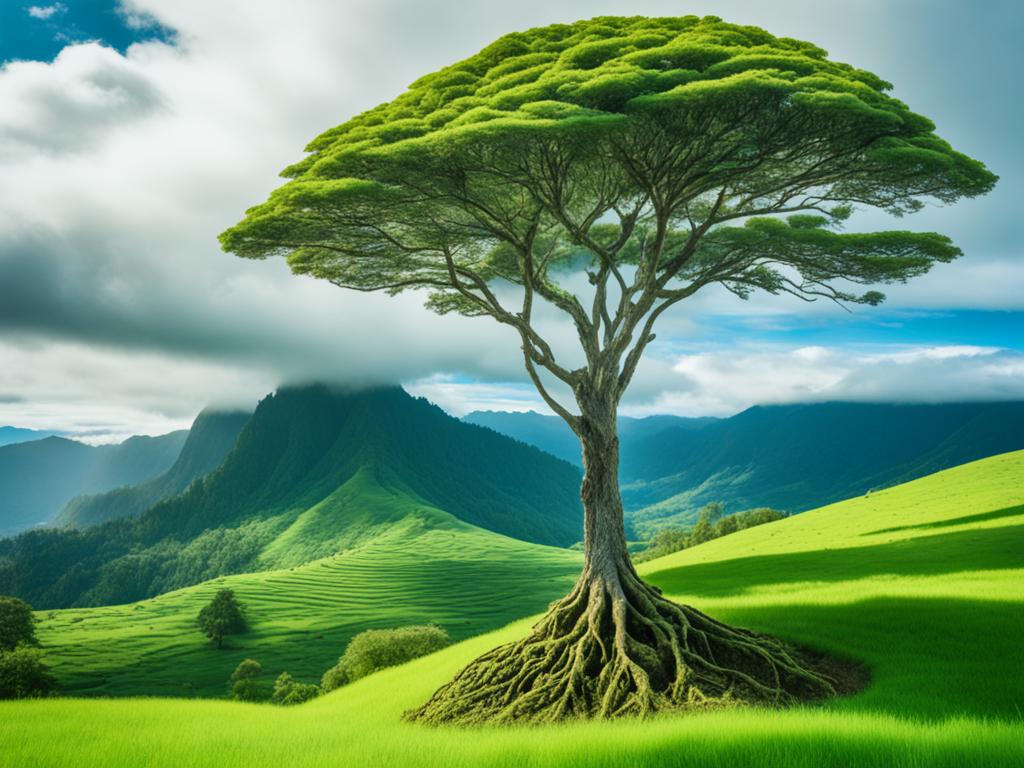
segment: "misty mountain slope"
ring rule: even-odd
[[[641,535],[667,524],[688,525],[701,505],[722,500],[731,511],[758,506],[770,506],[793,511],[801,511],[921,477],[932,472],[985,457],[1024,448],[1024,402],[926,405],[897,405],[841,403],[755,407],[696,432],[669,429],[624,450],[621,468],[624,498],[634,530]]]
[[[8,445],[31,441],[39,440],[58,434],[52,431],[27,429],[10,426],[0,426],[0,447]]]
[[[250,412],[204,410],[197,417],[189,431],[186,441],[173,465],[164,473],[136,485],[124,486],[102,494],[75,497],[66,504],[55,520],[56,525],[71,527],[87,527],[123,517],[137,516],[157,503],[180,493],[197,479],[218,467],[235,444],[242,429],[251,416]]]
[[[83,530],[34,531],[0,543],[0,593],[20,595],[38,607],[111,604],[142,598],[226,574],[295,565],[374,540],[395,524],[437,527],[442,514],[480,528],[534,543],[567,545],[581,539],[582,514],[578,496],[579,470],[530,446],[452,418],[439,409],[394,387],[345,395],[323,387],[289,388],[262,400],[222,465],[175,497],[159,503],[136,518],[120,519]]]
[[[540,414],[533,411],[522,412],[474,411],[463,417],[464,422],[483,426],[545,451],[578,466],[582,466],[579,440],[560,417]],[[644,418],[620,417],[618,421],[620,440],[624,450],[633,443],[645,439],[669,428],[688,429],[698,429],[719,420],[712,417],[687,418],[668,415],[657,415]]]
[[[174,463],[186,440],[188,432],[183,430],[156,437],[137,436],[115,445],[92,446],[55,436],[0,447],[0,536],[9,536],[31,527],[51,523],[66,502],[78,494],[103,492],[120,486],[135,484],[165,472]]]

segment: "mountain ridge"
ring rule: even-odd
[[[36,440],[0,446],[0,537],[16,534],[31,527],[50,524],[69,499],[79,494],[104,492],[120,486],[138,483],[164,472],[174,463],[187,438],[187,429],[155,437],[135,436],[117,444],[92,446],[60,436],[51,436]]]
[[[531,542],[567,546],[582,536],[578,470],[569,464],[492,431],[461,422],[395,386],[354,393],[316,386],[283,388],[261,401],[222,464],[174,497],[159,502],[136,518],[121,518],[84,530],[34,531],[0,543],[0,593],[21,595],[38,607],[78,606],[127,602],[227,574],[292,565],[328,555],[385,532],[386,525],[411,516],[437,521],[436,510],[475,527]]]

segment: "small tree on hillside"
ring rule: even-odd
[[[303,703],[319,696],[321,692],[320,687],[314,684],[304,683],[297,681],[287,672],[283,672],[276,680],[271,698],[272,703],[287,706]]]
[[[41,650],[22,644],[13,650],[0,651],[0,699],[13,699],[38,697],[47,695],[56,688],[56,681],[43,661]]]
[[[0,596],[0,651],[13,650],[20,645],[37,645],[37,640],[35,634],[35,619],[32,608],[29,604],[15,597]]]
[[[237,667],[230,677],[232,698],[239,701],[261,701],[264,697],[259,681],[262,671],[262,664],[252,659],[245,659]]]
[[[743,299],[755,291],[873,306],[883,299],[876,285],[903,282],[961,254],[948,238],[932,232],[840,232],[855,206],[899,214],[988,192],[997,177],[936,135],[933,124],[887,93],[892,87],[874,74],[831,60],[817,45],[692,15],[682,18],[601,18],[506,35],[477,55],[417,80],[406,93],[322,134],[308,146],[309,155],[283,172],[290,180],[221,237],[223,248],[246,258],[286,257],[293,271],[357,291],[425,290],[430,309],[492,318],[513,332],[527,374],[548,406],[566,421],[582,443],[585,560],[580,580],[524,640],[491,651],[468,666],[412,717],[433,722],[470,722],[619,716],[722,702],[781,704],[834,693],[832,684],[795,651],[772,638],[724,625],[687,606],[675,605],[639,578],[628,556],[618,478],[617,409],[663,314],[707,286],[719,286]],[[536,320],[542,309],[562,317],[574,330],[574,348],[557,348]]]
[[[244,632],[248,628],[242,612],[242,607],[232,590],[227,588],[219,590],[209,604],[202,609],[198,615],[197,622],[202,632],[213,641],[218,649],[223,648],[223,640],[226,635]]]

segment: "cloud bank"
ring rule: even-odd
[[[215,236],[278,185],[277,171],[299,158],[306,142],[324,129],[397,94],[417,76],[466,56],[509,30],[623,10],[613,2],[483,4],[302,0],[292,3],[131,0],[122,9],[130,18],[153,19],[177,32],[174,45],[157,40],[135,45],[123,55],[99,43],[71,44],[52,63],[12,62],[0,68],[0,394],[21,400],[0,408],[0,423],[76,428],[113,434],[174,426],[216,398],[254,399],[280,382],[324,378],[354,382],[415,381],[459,411],[472,402],[502,400],[495,392],[521,392],[522,382],[515,336],[486,320],[434,316],[422,309],[420,296],[387,297],[345,293],[329,285],[291,276],[283,263],[246,262],[219,252]],[[631,408],[721,413],[759,395],[741,382],[762,379],[761,400],[802,399],[824,393],[886,399],[918,386],[935,398],[961,398],[968,390],[1018,392],[1019,364],[991,368],[1011,352],[955,356],[932,370],[927,384],[902,362],[869,361],[837,347],[816,361],[791,353],[749,352],[739,347],[649,360],[639,374]],[[910,10],[893,18],[883,2],[829,10],[810,2],[769,10],[751,2],[697,3],[686,12],[713,13],[825,44],[837,56],[896,80],[897,94],[937,118],[944,133],[964,150],[993,162],[1004,156],[1004,121],[964,122],[971,105],[951,106],[929,90],[935,80],[962,77],[952,62],[944,76],[942,47],[905,36],[918,22]],[[943,211],[929,211],[902,226],[950,232],[968,249],[969,257],[890,293],[894,306],[1024,309],[1024,265],[1000,233],[1004,197]],[[766,297],[742,306],[729,296],[710,294],[676,316],[669,328],[684,341],[715,317],[740,312],[759,314],[836,312]],[[965,15],[949,10],[932,16],[967,39],[995,10]],[[678,14],[676,2],[634,2],[631,13]],[[976,89],[963,100],[996,98]],[[940,71],[922,72],[921,55]],[[38,6],[37,13],[55,15],[57,6]],[[552,334],[572,337],[568,328],[552,327]],[[883,18],[892,24],[869,36]]]

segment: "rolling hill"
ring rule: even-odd
[[[137,436],[115,445],[93,446],[55,436],[0,447],[0,537],[13,535],[28,528],[51,523],[64,505],[74,496],[86,493],[99,493],[121,486],[135,484],[165,472],[175,462],[189,433],[183,430],[156,437]]]
[[[395,387],[345,393],[320,386],[283,389],[261,402],[221,466],[176,496],[161,502],[137,517],[119,519],[81,530],[35,531],[0,542],[0,593],[17,595],[42,608],[124,603],[228,574],[295,566],[353,548],[381,535],[421,509],[441,510],[470,525],[535,543],[566,546],[582,538],[578,469],[553,457],[489,430],[454,420],[438,408]]]
[[[235,444],[240,432],[251,416],[250,412],[236,411],[219,411],[208,409],[199,414],[189,430],[187,438],[175,462],[166,472],[136,485],[124,486],[102,494],[75,497],[66,504],[54,521],[57,526],[82,528],[119,518],[137,516],[159,502],[181,493],[193,482],[218,467]]]
[[[725,710],[645,721],[597,722],[528,728],[431,729],[402,722],[400,713],[420,703],[473,657],[527,632],[528,620],[467,640],[431,656],[373,675],[297,708],[161,699],[96,701],[65,699],[0,703],[0,761],[31,766],[103,765],[112,768],[135,765],[141,753],[154,763],[222,766],[335,765],[339,762],[384,766],[751,766],[812,768],[828,765],[919,767],[1008,766],[1024,763],[1024,725],[1020,720],[1019,695],[1024,656],[1019,640],[1024,624],[1024,451],[996,456],[716,540],[642,565],[643,574],[675,599],[684,600],[720,618],[867,663],[872,684],[856,696],[789,710]],[[170,679],[187,680],[197,662],[191,638],[174,642],[200,600],[188,596],[217,585],[207,584],[135,606],[41,613],[40,636],[63,681],[86,686],[84,669],[103,670],[104,686],[134,677],[133,663],[146,663]],[[330,600],[338,580],[328,577],[341,558],[279,575],[296,574],[295,589],[274,590],[254,584],[246,597],[283,615],[306,652],[318,655],[326,615],[338,616]],[[368,616],[386,626],[388,605],[401,612],[427,595],[406,595],[401,569],[388,570],[389,547],[360,564],[361,578],[349,594],[349,617]],[[253,630],[263,638],[245,652],[263,648],[278,661],[284,634],[270,617]],[[399,585],[389,602],[373,591],[390,582]],[[374,564],[383,558],[386,576],[374,579]],[[168,602],[157,609],[160,600],[180,600],[177,620]],[[533,545],[530,557],[554,551]],[[511,559],[526,561],[525,550]]]
[[[837,403],[753,407],[731,418],[683,423],[655,422],[665,428],[622,432],[620,476],[631,534],[644,539],[662,527],[690,525],[702,505],[721,500],[730,513],[763,505],[798,512],[922,476],[972,460],[1024,448],[1024,402],[921,405]],[[534,414],[488,414],[487,426],[543,448],[550,443],[536,424],[556,433],[559,420]]]

